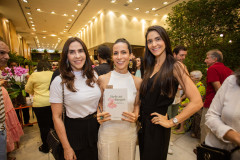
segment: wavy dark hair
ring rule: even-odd
[[[110,65],[111,69],[113,68],[113,63],[111,59],[111,49],[106,45],[100,45],[97,50],[98,55],[101,59],[106,60],[109,65]]]
[[[70,91],[75,92],[77,91],[74,85],[74,82],[75,76],[72,71],[73,71],[68,59],[67,54],[68,56],[69,47],[72,42],[79,42],[82,46],[85,53],[86,57],[85,63],[82,68],[83,73],[82,76],[84,77],[86,76],[87,78],[86,83],[89,87],[93,87],[93,85],[96,81],[97,80],[95,76],[94,75],[94,71],[92,67],[92,62],[89,55],[87,48],[85,44],[82,40],[77,37],[70,37],[65,43],[62,52],[62,54],[59,67],[60,71],[63,81],[62,83],[65,83],[67,87]]]
[[[141,65],[140,66],[141,78],[143,78],[144,74],[144,62],[142,57],[136,57],[136,59],[139,58],[140,60]]]
[[[40,60],[38,63],[37,67],[37,71],[39,72],[44,71],[50,71],[51,70],[51,66],[50,62],[49,62],[46,60]]]
[[[150,26],[147,30],[145,37],[145,47],[144,66],[145,72],[143,80],[141,86],[140,90],[140,94],[143,96],[146,94],[148,81],[152,75],[155,64],[155,57],[148,48],[147,39],[148,34],[152,31],[156,31],[160,36],[164,42],[165,44],[166,58],[161,67],[159,72],[157,72],[152,85],[151,90],[155,87],[155,86],[157,82],[160,86],[161,90],[161,95],[166,95],[171,98],[174,97],[176,92],[177,92],[177,88],[175,87],[177,79],[175,78],[173,74],[173,70],[176,70],[178,75],[181,75],[181,71],[180,68],[183,68],[179,61],[178,63],[173,56],[172,50],[171,49],[171,45],[169,37],[166,31],[163,27],[159,26],[155,25],[157,26]]]

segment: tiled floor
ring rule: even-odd
[[[41,141],[39,133],[38,125],[36,124],[32,127],[24,127],[24,136],[21,137],[20,147],[16,150],[11,153],[11,156],[15,156],[17,160],[54,160],[54,159],[51,154],[45,154],[38,151],[38,147],[41,145]],[[172,135],[171,139],[174,145],[170,147],[173,149],[173,154],[171,155],[168,154],[168,160],[196,160],[196,157],[192,150],[196,145],[199,141],[196,139],[191,138],[189,133],[185,133],[187,134],[179,135]],[[139,154],[138,147],[137,145],[136,160],[139,160]]]
[[[41,141],[39,131],[38,125],[36,124],[35,123],[33,127],[24,127],[24,132],[25,134],[21,137],[20,146],[17,150],[13,151],[10,155],[16,157],[17,160],[54,160],[54,159],[51,154],[45,154],[38,151],[38,147],[41,145]],[[171,155],[168,154],[168,156],[167,160],[196,160],[196,156],[193,152],[193,148],[198,144],[198,140],[193,138],[191,138],[189,133],[187,133],[180,135],[176,135],[172,134],[171,137],[171,141],[172,141],[174,145],[170,147],[173,149],[173,154]],[[139,150],[137,145],[136,160],[139,160]],[[36,120],[32,118],[32,115],[31,118],[30,122],[32,122],[36,121]]]

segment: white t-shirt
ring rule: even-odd
[[[94,83],[93,87],[89,87],[86,83],[87,78],[86,77],[82,78],[82,71],[78,71],[80,72],[73,72],[75,76],[74,85],[77,90],[77,92],[73,92],[68,90],[65,84],[64,87],[64,100],[66,111],[66,115],[70,118],[83,118],[97,111],[99,100],[101,96],[101,91],[97,83]],[[61,103],[63,102],[62,97],[62,86],[61,84],[62,80],[60,76],[57,76],[53,81],[50,87],[50,103]],[[97,74],[95,73],[94,72],[96,78],[98,78]]]

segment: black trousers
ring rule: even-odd
[[[24,124],[28,124],[29,122],[30,116],[29,112],[29,108],[23,108],[22,110],[24,122]],[[17,110],[16,111],[17,116],[19,120],[20,121],[21,121],[20,117],[20,113],[19,109]]]
[[[43,143],[43,145],[47,147],[48,146],[46,140],[47,140],[47,136],[51,127],[52,129],[54,125],[53,126],[52,114],[51,107],[50,106],[46,106],[44,107],[33,107],[33,109],[37,118],[38,124],[40,131],[41,138]]]

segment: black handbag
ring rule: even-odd
[[[197,147],[197,160],[231,160],[231,154],[235,151],[239,149],[239,145],[238,147],[236,147],[230,151],[224,149],[214,148],[216,147],[211,147],[207,145],[203,144],[199,144]]]
[[[50,150],[48,150],[52,153],[53,157],[57,160],[59,160],[63,159],[64,155],[64,153],[62,145],[57,134],[55,129],[50,129],[50,130],[47,137],[47,142]],[[63,112],[62,114],[63,122],[64,124],[65,115],[64,98],[64,87],[62,83],[62,89],[63,105]]]

